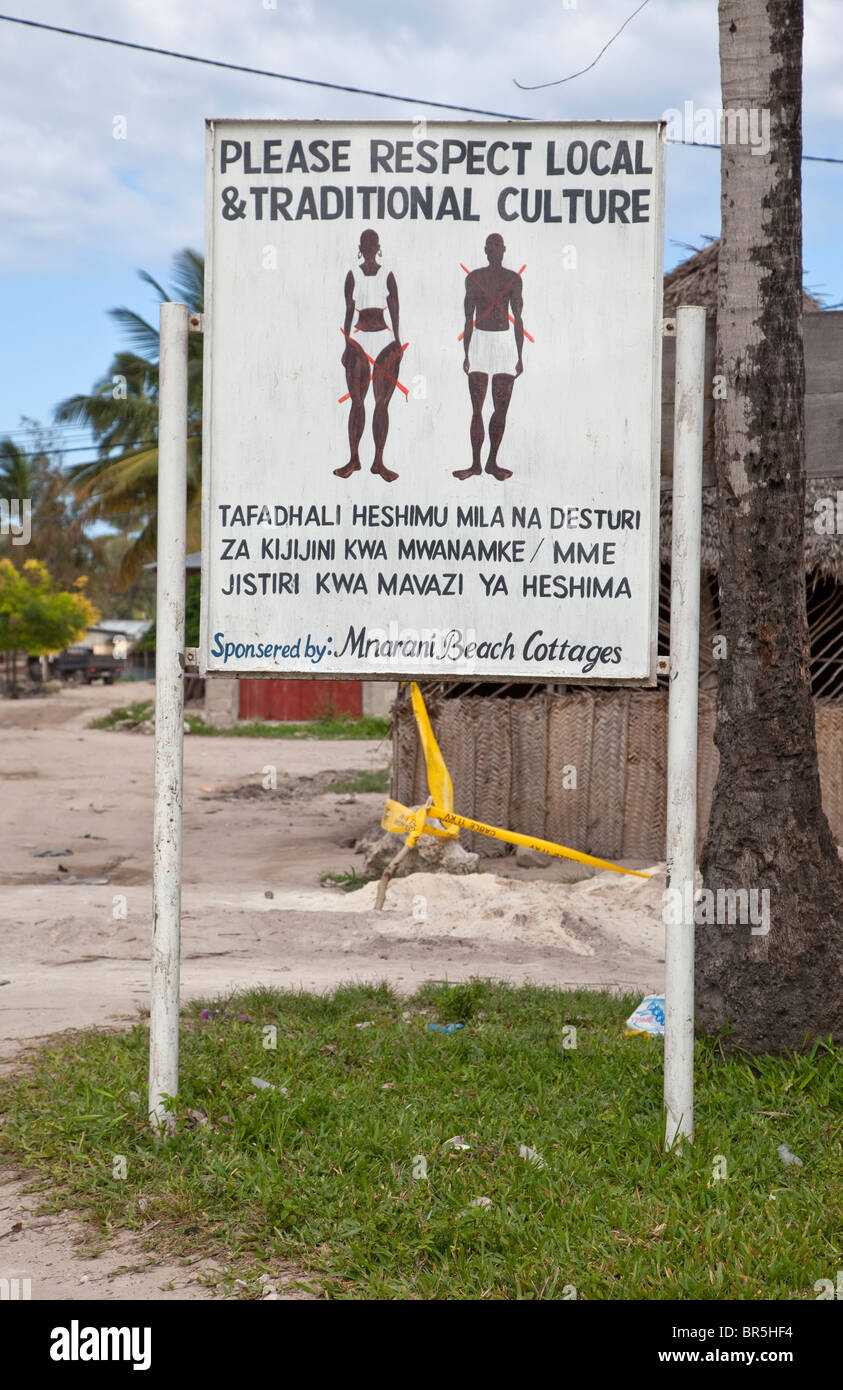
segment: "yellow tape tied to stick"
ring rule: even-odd
[[[411,682],[412,705],[426,764],[429,798],[423,806],[413,810],[390,798],[386,802],[381,826],[388,831],[407,836],[406,843],[385,869],[379,884],[375,907],[383,909],[388,884],[397,869],[423,833],[453,840],[458,838],[460,827],[509,843],[534,849],[547,854],[626,875],[647,879],[648,875],[543,839],[491,826],[456,813],[453,808],[453,784],[433,731],[420,689],[415,682]]]

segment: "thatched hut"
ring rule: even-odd
[[[811,389],[822,381],[830,365],[826,340],[843,332],[843,314],[825,314],[821,322],[814,318],[823,311],[820,301],[804,292],[807,400],[805,562],[812,655],[812,678],[815,698],[843,700],[843,534],[827,534],[817,529],[818,505],[836,493],[835,474],[843,475],[843,436],[839,440],[837,459],[829,459],[825,432],[810,428],[816,421],[811,406],[828,399],[828,392]],[[712,655],[713,640],[720,628],[716,577],[719,569],[719,539],[713,454],[713,403],[710,384],[713,371],[714,329],[716,320],[718,240],[714,240],[671,271],[664,279],[664,314],[669,317],[684,303],[705,306],[709,320],[708,344],[711,370],[707,372],[706,430],[703,489],[702,546],[703,580],[701,610],[700,689],[712,692],[716,687],[716,662]],[[669,588],[672,498],[670,477],[672,448],[671,432],[665,428],[663,440],[663,466],[660,541],[661,577],[660,640],[666,653],[669,628]],[[664,399],[672,403],[673,353],[665,352]],[[665,424],[673,422],[670,410]]]
[[[667,696],[663,681],[657,690],[584,689],[555,684],[424,683],[425,696],[454,784],[457,809],[467,815],[562,842],[602,857],[656,860],[664,855],[666,796]],[[843,359],[843,313],[823,313],[821,303],[805,293],[807,491],[806,496],[805,561],[811,643],[811,675],[815,700],[824,806],[837,839],[843,843],[843,534],[814,525],[843,486],[843,445],[839,424]],[[698,835],[704,839],[718,761],[713,739],[719,623],[719,544],[713,457],[713,380],[718,242],[712,241],[667,275],[664,284],[665,318],[683,304],[703,305],[709,311],[706,426],[703,490]],[[672,491],[673,344],[666,338],[663,384],[660,653],[668,652]],[[406,804],[417,804],[426,797],[424,767],[406,695],[401,692],[395,705],[393,795]],[[507,853],[507,846],[478,836],[467,836],[469,847],[488,856]]]

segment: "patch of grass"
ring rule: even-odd
[[[186,718],[192,733],[218,737],[263,738],[287,739],[291,738],[316,739],[380,740],[388,737],[391,729],[389,719],[371,716],[339,716],[298,723],[268,723],[258,720],[220,729],[208,726],[200,716],[189,714]]]
[[[389,792],[390,772],[388,768],[375,770],[354,772],[331,783],[327,788],[327,793],[353,794],[360,793],[385,793]]]
[[[345,892],[355,891],[363,887],[372,880],[357,874],[355,868],[351,867],[347,870],[334,873],[327,873],[321,876],[320,883],[338,888]]]
[[[432,993],[423,991],[422,997],[427,997],[435,1006],[437,1013],[443,1015],[443,1022],[456,1022],[469,1023],[478,1012],[486,994],[485,982],[477,979],[450,986],[435,987]]]
[[[153,700],[134,701],[131,705],[114,708],[110,713],[91,722],[88,727],[92,729],[113,729],[118,722],[131,719],[135,724],[147,722],[153,718],[154,710]]]
[[[102,1232],[131,1227],[163,1251],[217,1258],[249,1281],[243,1296],[256,1296],[258,1274],[285,1258],[316,1275],[330,1297],[349,1299],[560,1299],[569,1285],[584,1299],[814,1299],[814,1281],[836,1276],[842,1248],[843,1050],[821,1045],[791,1057],[724,1056],[713,1041],[697,1042],[697,1143],[678,1155],[663,1152],[662,1049],[660,1042],[624,1036],[624,1022],[638,998],[474,982],[467,987],[429,984],[407,1002],[383,985],[345,987],[325,996],[259,989],[218,1001],[205,1021],[194,1003],[183,1012],[178,1131],[166,1144],[154,1139],[144,1118],[149,1039],[143,1023],[124,1034],[82,1034],[36,1053],[26,1075],[2,1081],[2,1144],[7,1157],[41,1173],[48,1207],[72,1206],[90,1213]],[[429,1030],[429,1021],[452,1022],[459,1011],[466,1027],[449,1035]],[[805,1166],[783,1167],[776,1151],[787,1142]],[[520,1144],[539,1152],[544,1168],[519,1157]],[[114,1155],[126,1156],[127,1178],[114,1178]],[[253,1075],[272,1083],[274,1090],[256,1088]],[[445,1147],[458,1134],[470,1148]]]
[[[309,722],[269,723],[257,720],[222,728],[216,728],[206,724],[202,716],[186,712],[185,720],[191,734],[217,737],[379,740],[387,738],[390,732],[390,719],[366,715],[358,717],[329,715]],[[115,708],[108,714],[91,722],[88,727],[95,729],[113,729],[119,721],[131,718],[137,723],[145,722],[153,717],[154,709],[152,700],[145,700],[126,707]],[[379,785],[358,790],[382,790]],[[374,777],[378,774],[361,774]]]

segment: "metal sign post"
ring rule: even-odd
[[[664,1099],[667,1112],[666,1141],[668,1148],[681,1139],[693,1140],[694,1019],[694,882],[696,859],[696,808],[703,425],[706,309],[682,306],[677,311],[669,686],[667,818],[667,889],[679,889],[682,905],[681,912],[666,914]]]
[[[180,303],[163,303],[160,309],[156,650],[152,971],[150,1017],[149,1113],[154,1127],[168,1133],[174,1124],[164,1098],[176,1094],[178,1086],[180,946],[183,769],[186,516],[188,306]]]

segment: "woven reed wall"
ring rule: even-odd
[[[427,707],[454,786],[456,811],[495,825],[543,837],[603,858],[661,860],[665,851],[667,737],[667,694],[663,691],[589,690],[565,694],[534,694],[527,698],[485,697],[431,698]],[[843,706],[817,704],[817,733],[824,806],[837,841],[843,843]],[[392,796],[407,805],[418,805],[428,797],[424,765],[410,705],[401,699],[394,708]],[[703,846],[719,759],[713,741],[715,705],[711,696],[699,696],[698,847]],[[487,857],[506,854],[509,847],[488,838],[462,832],[461,843]]]
[[[839,702],[829,703],[815,701],[818,756],[823,806],[833,835],[837,844],[843,844],[843,707]]]

